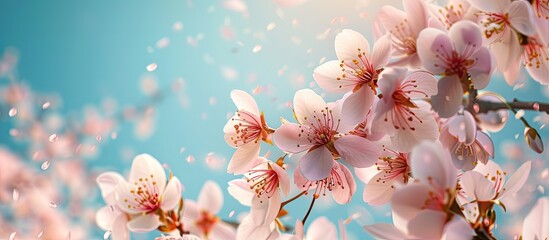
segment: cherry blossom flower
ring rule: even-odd
[[[459,114],[453,117],[446,122],[441,131],[440,140],[446,148],[450,151],[454,165],[457,168],[466,171],[473,170],[479,161],[483,164],[487,164],[488,158],[494,156],[494,146],[490,137],[483,132],[478,130],[476,122],[472,114],[465,110],[463,114]]]
[[[281,162],[274,163],[264,158],[260,158],[261,164],[253,168],[248,172],[244,174],[244,179],[240,179],[229,182],[229,193],[242,204],[247,206],[251,206],[251,217],[255,226],[264,226],[274,222],[279,213],[281,202],[281,194],[288,195],[290,188],[290,180],[284,168],[280,166]]]
[[[294,172],[294,181],[298,188],[305,191],[309,191],[311,189],[315,189],[313,197],[317,198],[322,195],[325,196],[327,192],[332,192],[333,197],[336,202],[343,205],[350,202],[354,193],[356,192],[356,184],[352,174],[346,166],[336,161],[332,161],[333,165],[329,175],[326,178],[318,180],[308,180],[303,176],[299,165]]]
[[[421,30],[427,27],[429,15],[427,7],[424,1],[420,0],[402,0],[405,11],[398,10],[392,6],[384,6],[379,13],[379,19],[384,28],[389,32],[394,52],[391,54],[398,59],[389,65],[391,66],[417,68],[421,67],[421,63],[417,53],[417,39]]]
[[[252,167],[257,164],[256,160],[259,156],[261,140],[271,144],[271,134],[273,132],[266,124],[263,114],[259,112],[257,104],[251,95],[241,90],[232,90],[231,97],[238,109],[235,115],[227,123],[224,128],[226,142],[231,146],[237,148],[229,163],[228,169],[228,173],[241,174],[247,171]]]
[[[497,1],[469,0],[472,6],[479,10],[478,16],[478,20],[483,31],[485,37],[490,44],[491,51],[494,55],[498,69],[504,73],[505,78],[510,85],[513,85],[516,80],[516,74],[509,74],[509,71],[515,71],[514,68],[518,67],[514,62],[520,58],[521,50],[521,42],[525,39],[519,39],[518,35],[533,36],[536,31],[534,24],[534,13],[531,5],[524,1],[510,1],[512,0]]]
[[[383,150],[380,157],[373,167],[367,168],[355,168],[355,173],[360,180],[366,183],[363,195],[363,200],[372,205],[382,205],[388,202],[391,198],[393,193],[397,187],[412,181],[409,163],[409,154],[395,151],[386,146],[383,146]]]
[[[375,145],[366,139],[353,135],[342,135],[338,132],[347,132],[353,129],[341,123],[340,109],[336,106],[326,104],[324,100],[310,89],[305,89],[297,91],[294,98],[294,112],[299,124],[286,122],[274,132],[275,144],[284,151],[291,153],[307,152],[299,161],[300,170],[305,178],[312,181],[324,179],[329,176],[333,166],[334,157],[342,157],[349,164],[355,167],[367,167],[372,165],[377,159],[379,152]]]
[[[276,222],[272,222],[268,224],[262,225],[256,225],[253,220],[253,218],[250,213],[242,220],[237,229],[236,239],[243,240],[265,239],[266,240],[276,240],[281,239],[281,234],[277,227],[278,226]]]
[[[130,238],[127,226],[127,221],[128,215],[120,210],[116,205],[115,192],[115,188],[119,183],[124,181],[124,179],[120,174],[113,172],[105,172],[97,177],[97,183],[99,186],[102,195],[107,205],[96,212],[96,224],[102,229],[106,231],[111,231],[111,236],[113,240],[122,240]]]
[[[439,134],[438,125],[430,110],[431,106],[424,102],[413,100],[421,98],[427,98],[437,93],[436,78],[432,75],[423,71],[416,71],[408,74],[406,69],[399,68],[385,70],[381,75],[379,83],[383,96],[376,106],[375,115],[373,122],[373,132],[383,132],[389,135],[396,149],[405,152],[409,152],[415,145],[424,140],[429,140],[433,141],[437,139]]]
[[[549,44],[544,45],[541,41],[541,36],[539,37],[529,37],[526,43],[522,44],[521,49],[521,57],[516,59],[516,62],[509,66],[506,77],[512,79],[517,78],[518,74],[518,70],[522,62],[523,65],[531,77],[538,82],[545,85],[549,85]],[[549,23],[547,27],[549,29]],[[549,22],[547,19],[546,22]]]
[[[541,41],[547,46],[549,46],[549,1],[545,0],[533,0],[531,2],[534,12],[534,22],[538,32]]]
[[[147,154],[140,154],[134,158],[131,169],[128,181],[122,181],[117,184],[114,190],[117,204],[121,211],[131,214],[136,214],[137,216],[129,221],[127,227],[134,232],[145,232],[152,231],[160,225],[159,218],[156,212],[160,210],[165,211],[174,210],[181,198],[181,183],[177,177],[173,177],[167,182],[163,166],[155,158]]]
[[[367,112],[371,106],[375,96],[378,78],[384,67],[389,61],[391,46],[388,36],[384,36],[376,41],[371,54],[369,43],[363,35],[355,31],[349,29],[345,29],[336,36],[335,43],[336,54],[339,60],[335,60],[327,62],[316,68],[313,75],[315,80],[321,88],[329,92],[340,93],[353,92],[345,101],[343,108],[346,109],[345,105],[351,105],[353,109],[349,111],[347,120],[352,124],[356,124],[363,120],[366,116]]]
[[[311,240],[334,239],[338,239],[337,231],[336,226],[326,217],[322,216],[317,218],[311,222],[306,232],[305,233],[303,223],[299,220],[296,221],[295,228],[295,234],[285,234],[279,239],[288,240],[305,240],[303,239]],[[339,239],[346,240],[345,238],[339,238]]]
[[[522,239],[526,240],[533,239],[545,239],[549,238],[549,229],[547,226],[547,222],[549,222],[549,197],[543,197],[538,199],[538,200],[527,216],[525,217],[522,228]]]
[[[509,179],[505,183],[505,176],[507,173],[503,171],[499,165],[492,161],[488,161],[487,164],[477,164],[473,171],[468,171],[462,174],[460,178],[459,184],[464,194],[475,202],[477,202],[481,216],[483,216],[487,209],[494,204],[501,204],[500,199],[513,194],[519,190],[524,184],[528,178],[531,167],[531,162],[529,161],[522,164]]]
[[[429,22],[429,27],[436,27],[442,30],[449,30],[452,25],[457,22],[464,19],[470,20],[474,20],[473,17],[474,17],[473,10],[467,0],[450,0],[445,6],[441,6],[433,3],[429,4],[429,9],[432,15],[432,17]]]
[[[418,45],[418,55],[422,62],[425,69],[435,74],[443,76],[438,82],[438,94],[432,97],[432,105],[434,110],[438,113],[440,117],[447,118],[455,114],[462,102],[463,93],[469,88],[469,77],[475,89],[482,89],[486,87],[489,82],[493,67],[490,53],[487,48],[482,46],[482,38],[480,30],[473,22],[464,20],[454,24],[447,33],[438,29],[432,28],[428,28],[422,31],[417,39],[424,44]]]
[[[236,236],[236,232],[234,228],[220,219],[216,214],[221,210],[223,203],[223,195],[220,187],[214,181],[207,181],[202,188],[199,194],[198,201],[196,202],[192,200],[185,200],[182,216],[185,229],[191,233],[204,239],[234,239]]]

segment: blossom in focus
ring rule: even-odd
[[[335,60],[327,62],[316,68],[313,75],[315,80],[321,88],[329,92],[338,93],[353,92],[345,100],[342,109],[346,111],[348,104],[353,108],[347,113],[347,121],[351,124],[356,124],[362,121],[365,117],[373,102],[375,97],[378,78],[384,67],[388,63],[391,51],[391,45],[388,36],[384,36],[378,39],[375,43],[371,54],[369,43],[363,35],[355,31],[349,29],[345,29],[336,36],[335,43],[336,54],[339,60]]]
[[[546,225],[549,221],[549,197],[541,197],[536,203],[525,218],[523,223],[522,230],[522,239],[526,240],[535,239],[545,239],[549,238],[549,227]]]
[[[259,112],[257,104],[251,95],[241,90],[232,90],[231,97],[238,109],[236,113],[227,123],[224,128],[226,142],[231,146],[237,148],[230,161],[228,167],[228,173],[241,174],[247,171],[252,167],[257,164],[256,160],[259,156],[261,140],[271,144],[271,134],[273,132],[266,124],[263,114]]]
[[[194,235],[198,236],[204,239],[234,239],[236,236],[236,232],[234,228],[220,219],[217,215],[223,206],[223,195],[220,187],[214,181],[207,181],[203,186],[199,194],[198,200],[196,202],[192,200],[185,200],[184,207],[182,211],[183,221],[183,225],[187,231]]]
[[[425,2],[421,0],[402,0],[405,11],[398,10],[392,6],[384,6],[379,13],[379,21],[389,33],[394,51],[392,55],[398,59],[391,63],[390,66],[407,67],[414,69],[421,67],[421,63],[418,54],[418,47],[424,43],[418,45],[419,40],[417,39],[421,31],[428,26],[429,13]]]
[[[485,165],[490,157],[494,157],[494,146],[490,137],[485,133],[478,130],[476,122],[472,114],[465,110],[462,114],[458,114],[447,121],[441,131],[440,141],[442,142],[446,149],[450,151],[454,165],[457,168],[466,171],[472,170],[480,162]]]
[[[328,104],[318,95],[309,89],[304,89],[296,92],[294,99],[294,108],[295,116],[299,123],[292,123],[286,122],[274,132],[274,137],[275,143],[281,150],[291,153],[307,152],[299,161],[299,167],[301,172],[306,179],[313,181],[324,179],[329,176],[333,166],[334,157],[341,157],[347,163],[355,167],[370,167],[377,159],[379,152],[375,145],[368,140],[358,136],[352,135],[343,135],[339,132],[348,132],[354,127],[343,124],[340,108],[337,104]]]
[[[526,1],[522,1],[500,0],[496,1],[474,0],[469,0],[471,5],[480,11],[477,15],[479,24],[485,37],[489,43],[491,51],[494,55],[498,69],[503,72],[506,80],[510,85],[514,85],[517,75],[516,76],[518,65],[516,62],[520,58],[522,41],[528,36],[534,35],[536,31],[534,24],[534,13],[531,5]]]
[[[108,206],[103,207],[96,212],[96,224],[102,229],[106,231],[111,231],[111,238],[114,240],[125,240],[130,239],[129,230],[127,226],[128,219],[128,215],[117,206],[115,195],[115,189],[118,184],[124,181],[124,179],[120,174],[113,172],[106,172],[99,175],[96,180],[101,192],[103,198],[107,205]]]
[[[349,170],[345,165],[336,161],[332,161],[333,165],[329,175],[326,178],[318,180],[307,180],[302,174],[300,170],[300,166],[297,167],[294,173],[294,182],[300,190],[307,191],[307,192],[311,189],[315,189],[313,195],[314,199],[321,196],[325,196],[327,192],[332,192],[332,195],[335,201],[340,204],[346,204],[350,202],[354,193],[356,192],[356,184],[351,172]]]
[[[475,89],[484,89],[489,82],[493,70],[491,56],[488,48],[482,46],[482,37],[479,27],[470,21],[464,20],[453,24],[448,32],[433,28],[428,28],[420,32],[417,42],[423,42],[418,47],[418,54],[425,69],[437,75],[443,76],[438,82],[438,94],[431,97],[433,109],[438,113],[440,117],[447,118],[455,114],[462,103],[462,98],[464,91],[468,90],[471,83]]]
[[[416,100],[423,98],[429,98],[437,93],[437,79],[429,73],[424,71],[415,71],[409,74],[406,69],[400,68],[393,68],[384,71],[381,75],[379,83],[383,96],[376,106],[372,131],[375,133],[384,133],[390,136],[394,146],[398,151],[409,152],[416,145],[422,141],[427,140],[433,141],[437,139],[439,134],[438,125],[430,110],[431,106],[425,102]]]
[[[123,180],[117,184],[114,190],[117,204],[121,211],[130,214],[137,215],[129,221],[127,227],[134,232],[147,232],[156,229],[160,224],[159,217],[156,212],[160,210],[165,211],[174,210],[181,198],[181,183],[177,177],[173,177],[167,181],[165,172],[161,164],[153,156],[146,154],[140,154],[134,158],[129,176],[128,181]]]

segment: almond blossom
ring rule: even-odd
[[[333,165],[330,174],[326,178],[318,180],[309,180],[304,177],[299,169],[299,165],[294,172],[294,181],[298,188],[307,192],[311,189],[315,189],[313,195],[314,199],[321,196],[325,196],[327,192],[332,192],[333,197],[336,202],[343,205],[350,202],[354,193],[356,192],[356,184],[352,174],[346,166],[336,161],[332,161]]]
[[[274,163],[264,158],[260,158],[261,164],[253,168],[248,172],[244,174],[244,179],[240,179],[229,182],[229,193],[242,204],[246,206],[251,206],[251,210],[250,215],[253,220],[254,226],[259,226],[268,225],[273,222],[278,215],[281,205],[281,193],[285,196],[289,193],[290,187],[290,180],[284,168],[278,164],[284,163],[281,161]]]
[[[286,122],[274,132],[274,138],[276,145],[282,150],[291,153],[307,152],[299,161],[300,170],[305,178],[312,181],[324,179],[329,176],[332,169],[334,158],[342,157],[344,161],[355,167],[367,167],[372,165],[378,157],[379,151],[371,142],[366,139],[352,135],[343,135],[339,132],[348,132],[353,128],[342,124],[340,108],[333,104],[329,105],[318,95],[309,89],[304,89],[296,92],[294,99],[294,108],[295,116],[299,124]]]
[[[181,198],[181,183],[177,177],[172,177],[167,181],[163,166],[155,158],[148,154],[140,154],[135,157],[133,161],[128,181],[123,180],[117,184],[114,190],[117,205],[123,212],[137,215],[129,221],[127,226],[130,231],[137,232],[147,232],[155,229],[160,225],[159,216],[155,213],[158,211],[165,211],[174,210]]]
[[[234,239],[236,235],[236,232],[234,228],[220,219],[217,215],[223,205],[223,195],[220,187],[214,181],[207,181],[203,186],[199,194],[198,201],[186,200],[182,212],[184,227],[192,234],[200,237],[203,239]]]
[[[486,87],[490,79],[493,70],[490,52],[487,48],[482,46],[482,38],[480,30],[473,22],[464,20],[456,23],[446,32],[433,28],[428,28],[422,31],[418,38],[418,42],[423,42],[418,47],[418,54],[425,69],[442,77],[438,82],[438,94],[431,97],[433,109],[438,113],[440,117],[447,118],[455,114],[462,103],[462,99],[463,93],[469,89],[471,83],[475,89],[482,89]]]
[[[383,72],[379,83],[383,96],[376,106],[375,115],[373,122],[373,132],[382,132],[389,135],[396,149],[405,152],[409,152],[415,145],[424,140],[428,140],[435,141],[438,137],[438,125],[430,111],[431,106],[427,103],[413,100],[424,98],[428,98],[433,95],[437,94],[436,79],[433,75],[423,71],[416,71],[408,74],[407,69],[397,68],[393,68]]]
[[[492,161],[488,161],[487,164],[479,164],[471,171],[463,173],[460,178],[459,184],[464,194],[473,201],[470,202],[478,203],[480,214],[480,216],[484,216],[486,210],[494,204],[501,204],[500,199],[513,194],[519,190],[524,184],[528,178],[531,167],[531,162],[529,161],[522,164],[508,180],[506,183],[505,178],[506,172],[504,172],[498,164]]]
[[[128,226],[126,226],[128,222],[128,215],[120,210],[116,205],[117,203],[115,196],[115,187],[122,182],[126,180],[119,174],[114,172],[106,172],[99,175],[96,180],[101,192],[103,198],[107,205],[98,210],[96,214],[96,224],[102,229],[106,231],[111,231],[111,238],[114,240],[127,240],[130,238]]]
[[[384,27],[390,34],[394,51],[391,55],[397,58],[396,61],[392,62],[390,66],[405,67],[409,67],[413,69],[421,67],[421,63],[417,51],[419,45],[416,43],[420,42],[417,38],[422,30],[427,27],[429,15],[425,1],[419,0],[402,0],[405,11],[398,10],[392,6],[384,6],[379,13],[379,20]]]
[[[261,140],[271,144],[271,134],[274,131],[268,127],[265,121],[263,114],[259,112],[257,104],[251,95],[241,90],[232,90],[231,97],[238,109],[235,115],[227,123],[224,128],[226,142],[231,146],[237,148],[229,163],[228,169],[228,173],[241,174],[247,171],[252,167],[257,164],[256,160],[259,156]]]
[[[454,165],[457,168],[466,171],[472,170],[480,162],[485,165],[490,157],[494,157],[494,146],[490,137],[485,133],[478,130],[476,122],[472,114],[465,110],[463,114],[459,114],[449,119],[442,128],[441,133],[440,140],[446,148],[450,151]]]
[[[478,20],[483,31],[485,37],[490,44],[491,51],[494,55],[499,70],[503,72],[506,80],[510,85],[514,85],[516,78],[516,74],[511,74],[517,66],[514,62],[520,58],[522,41],[524,41],[527,36],[531,36],[535,34],[536,30],[534,26],[534,13],[531,5],[524,1],[499,0],[497,1],[469,0],[472,6],[479,10],[478,16]]]
[[[353,124],[358,123],[364,119],[375,97],[378,78],[384,66],[388,63],[391,51],[391,45],[388,36],[383,36],[375,42],[372,52],[370,54],[370,45],[366,38],[361,34],[355,31],[349,29],[345,29],[336,36],[335,43],[336,54],[339,60],[326,62],[315,69],[313,76],[318,85],[328,92],[339,93],[353,92],[345,101],[344,105],[350,105],[354,108],[349,112],[348,121]],[[344,110],[347,107],[343,106]]]

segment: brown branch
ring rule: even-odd
[[[494,102],[478,100],[475,101],[478,106],[478,113],[485,113],[491,111],[495,111],[503,109],[508,109],[510,107],[516,110],[520,110],[521,109],[526,110],[530,110],[549,113],[549,103],[532,102],[525,102],[514,99],[513,101],[508,103],[500,102]],[[538,104],[538,108],[535,107],[536,103]]]

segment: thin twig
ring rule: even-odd
[[[313,196],[312,200],[307,212],[302,221],[303,225],[304,225],[312,209],[315,202],[316,198],[317,197]]]

